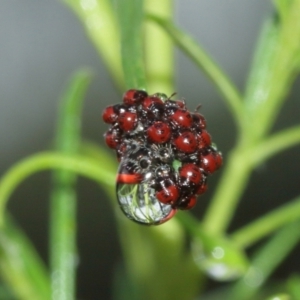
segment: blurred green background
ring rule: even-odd
[[[22,0],[0,0],[0,151],[1,155],[0,166],[1,173],[8,169],[13,163],[30,154],[51,147],[55,125],[58,100],[71,74],[82,66],[90,66],[94,72],[94,78],[84,105],[83,137],[103,144],[102,135],[107,127],[101,122],[101,111],[107,104],[121,102],[120,94],[113,85],[103,65],[76,17],[68,8],[58,1]],[[240,89],[243,89],[256,40],[263,20],[272,13],[273,8],[270,1],[223,0],[200,1],[175,1],[175,13],[176,23],[191,33],[230,76]],[[78,278],[78,291],[79,299],[109,299],[111,295],[113,272],[122,258],[111,207],[104,194],[95,183],[81,179],[78,186],[79,198],[78,218],[79,222],[78,244],[80,256]],[[300,156],[299,149],[295,148],[282,153],[258,168],[254,173],[236,215],[232,226],[238,226],[282,203],[299,195],[299,166]],[[209,130],[226,160],[226,154],[234,142],[235,134],[233,122],[218,93],[207,79],[182,55],[176,52],[176,91],[179,97],[185,98],[190,109],[195,108],[198,104],[202,105],[201,111],[206,116]],[[48,256],[48,209],[50,185],[50,174],[38,174],[25,181],[14,194],[9,204],[10,210],[30,237],[45,260]],[[299,99],[300,87],[298,80],[276,124],[278,130],[299,122],[300,103]],[[282,278],[293,270],[300,270],[300,264],[296,249],[291,257],[275,274],[274,278]],[[209,191],[202,197],[193,213],[200,219],[220,174],[216,174],[209,182]]]

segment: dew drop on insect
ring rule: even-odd
[[[117,183],[117,196],[119,204],[124,214],[130,219],[138,223],[146,225],[157,225],[161,224],[165,222],[174,216],[176,209],[174,209],[169,205],[159,202],[155,196],[155,192],[154,189],[150,188],[147,183],[132,184],[124,183]]]

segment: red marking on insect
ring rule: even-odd
[[[167,216],[163,219],[159,221],[156,225],[160,225],[166,222],[172,218],[173,218],[177,211],[177,209],[173,208]]]
[[[137,184],[142,182],[143,178],[144,177],[140,174],[125,174],[119,173],[117,176],[117,183],[130,184]]]

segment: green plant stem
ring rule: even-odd
[[[230,157],[223,175],[222,180],[218,188],[206,215],[204,221],[205,228],[214,232],[219,233],[225,230],[234,212],[241,194],[252,170],[254,166],[263,160],[288,147],[298,143],[299,139],[299,129],[296,127],[280,133],[263,142],[261,138],[268,130],[272,124],[277,110],[291,83],[292,78],[294,78],[294,59],[297,43],[291,40],[291,35],[294,35],[286,29],[291,27],[291,23],[279,25],[272,22],[265,31],[257,51],[257,56],[246,96],[245,108],[248,112],[242,122],[243,133],[240,138],[240,146],[237,146],[233,153]],[[293,20],[298,12],[289,11]],[[299,20],[294,20],[297,26]],[[283,42],[287,38],[287,45]],[[271,110],[273,115],[269,114]],[[283,57],[285,52],[286,58]]]
[[[15,299],[26,300],[39,300],[41,299],[50,300],[50,283],[49,276],[44,263],[40,258],[30,241],[18,226],[14,223],[12,219],[6,215],[5,224],[0,231],[0,266],[1,280],[7,284],[16,297]]]
[[[237,148],[227,159],[227,164],[223,172],[221,180],[205,216],[203,221],[203,225],[206,230],[214,234],[222,234],[226,229],[234,213],[235,208],[246,185],[250,175],[251,170],[251,166],[247,151],[242,149]]]
[[[300,143],[300,127],[296,125],[296,127],[285,130],[270,137],[264,141],[254,146],[242,148],[237,147],[235,151],[229,156],[221,181],[213,198],[203,222],[206,229],[216,233],[221,233],[228,225],[234,212],[240,196],[243,191],[252,170],[256,166],[263,161],[279,152]]]
[[[267,298],[266,300],[291,300],[294,298],[291,298],[289,294],[284,293],[281,293],[273,295],[272,296]]]
[[[50,255],[51,277],[52,299],[59,300],[70,300],[75,299],[75,289],[77,257],[76,244],[76,209],[77,203],[75,187],[76,177],[74,173],[62,170],[53,172],[53,187],[51,196],[50,217]],[[60,103],[58,124],[56,135],[56,150],[67,155],[73,155],[77,153],[79,149],[81,125],[81,115],[82,105],[87,87],[90,81],[90,72],[84,71],[79,71],[72,79],[65,95]]]
[[[232,240],[241,248],[245,248],[251,245],[256,242],[260,239],[271,233],[287,223],[300,219],[300,196],[291,202],[278,208],[264,216],[254,221],[242,228],[238,230],[231,235]]]
[[[300,126],[282,130],[282,131],[253,146],[245,147],[247,150],[236,150],[229,156],[227,164],[224,171],[222,179],[206,215],[204,219],[204,225],[207,229],[217,233],[219,233],[225,230],[233,215],[240,196],[243,191],[252,170],[256,166],[281,151],[300,143]],[[278,223],[282,222],[284,218],[288,218],[288,215],[282,215],[282,218],[279,218]],[[243,238],[247,239],[248,234],[243,236]],[[292,215],[296,215],[298,213],[293,212]],[[255,241],[249,240],[250,244]]]
[[[245,277],[235,284],[230,293],[228,299],[232,300],[249,299],[255,299],[255,295],[271,274],[290,252],[295,246],[299,240],[300,236],[299,225],[300,227],[300,220],[286,225],[282,228],[268,241],[261,248],[254,256],[251,267]]]
[[[147,79],[148,92],[150,93],[162,92],[169,96],[174,93],[174,61],[173,44],[170,38],[156,23],[150,22],[146,22],[145,27],[145,60]],[[171,20],[173,11],[173,0],[145,0],[145,12],[152,14],[159,15],[166,19]]]
[[[126,88],[130,89],[134,88],[139,89],[146,89],[146,77],[145,73],[143,52],[142,35],[142,29],[144,13],[143,8],[144,0],[116,0],[115,2],[118,18],[121,37],[121,56]]]
[[[282,132],[277,133],[270,137],[269,137],[249,151],[252,153],[251,158],[253,165],[257,166],[264,161],[278,153],[290,147],[300,144],[300,126],[296,126],[291,128],[280,131]]]
[[[248,147],[244,150],[238,147],[229,157],[220,183],[206,215],[204,219],[204,227],[214,232],[219,233],[223,230],[225,230],[233,214],[239,198],[246,184],[252,170],[255,166],[276,154],[288,148],[300,143],[300,127],[298,126],[277,133],[258,144],[254,146]]]
[[[256,83],[252,87],[251,92],[246,94],[246,98],[248,123],[248,131],[251,131],[255,140],[263,139],[273,125],[275,120],[296,76],[298,67],[300,44],[299,40],[300,32],[300,0],[294,0],[286,12],[286,17],[279,22],[277,18],[270,27],[269,34],[266,35],[268,43],[261,43],[265,46],[260,50],[261,56],[257,61],[262,62],[264,70],[261,72],[259,67],[257,72],[253,77],[257,77]]]
[[[199,225],[197,219],[193,217],[190,213],[186,212],[179,212],[176,214],[176,218],[183,228],[188,232],[191,237],[195,237],[198,235],[198,231],[202,232],[201,227],[199,230]],[[202,237],[200,236],[199,236],[200,238]]]
[[[293,297],[292,299],[296,300],[300,300],[300,278],[299,274],[294,274],[288,279],[287,283],[287,287],[288,291],[291,295]]]
[[[111,191],[111,189],[115,184],[115,170],[106,169],[99,167],[99,161],[97,161],[88,157],[80,155],[69,156],[53,152],[42,152],[29,157],[14,165],[11,169],[6,172],[0,181],[0,226],[3,226],[4,222],[4,210],[8,199],[17,186],[19,184],[25,179],[31,175],[39,171],[57,169],[70,171],[94,180],[103,186],[105,190]],[[104,155],[102,162],[105,163],[106,158]]]
[[[216,86],[223,97],[237,124],[239,129],[243,123],[243,113],[242,98],[240,94],[234,85],[217,65],[213,61],[209,56],[199,45],[194,39],[187,34],[180,30],[171,23],[168,19],[158,16],[159,15],[148,14],[148,19],[154,22],[163,28],[170,36],[178,47],[183,50],[186,54],[198,67],[204,71],[204,72]]]
[[[97,0],[93,1],[87,0],[61,0],[65,3],[75,12],[81,21],[88,36],[94,45],[99,54],[102,58],[103,63],[105,64],[111,76],[118,87],[122,90],[124,89],[124,80],[121,62],[121,58],[119,49],[120,47],[120,40],[118,26],[112,5],[110,0]]]

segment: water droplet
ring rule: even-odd
[[[125,215],[130,219],[138,223],[148,225],[156,225],[161,224],[173,217],[176,211],[170,204],[165,204],[159,201],[156,197],[156,192],[153,186],[157,170],[165,167],[168,168],[168,165],[157,165],[152,162],[151,150],[143,144],[138,143],[135,145],[129,145],[129,149],[120,162],[117,179],[117,198],[120,206]]]
[[[285,294],[279,294],[275,296],[273,296],[267,299],[268,300],[292,300],[292,299],[289,295]]]
[[[259,287],[263,282],[265,278],[265,277],[260,269],[252,266],[253,267],[250,267],[246,274],[244,278],[245,283],[249,286],[255,288]]]
[[[94,9],[97,5],[97,4],[96,0],[81,0],[80,3],[81,6],[83,10],[90,10]]]
[[[192,251],[195,261],[200,269],[206,273],[210,277],[216,280],[221,281],[227,281],[234,280],[244,275],[248,268],[248,263],[246,257],[242,251],[238,249],[228,241],[224,239],[212,237],[205,234],[201,232],[201,238],[194,239],[192,246]]]
[[[132,220],[142,224],[149,225],[157,225],[163,223],[173,217],[176,211],[176,210],[171,207],[171,205],[167,205],[160,202],[156,199],[154,189],[150,188],[147,183],[133,184],[128,184],[118,183],[117,186],[117,196],[119,204],[122,210],[127,217]]]

